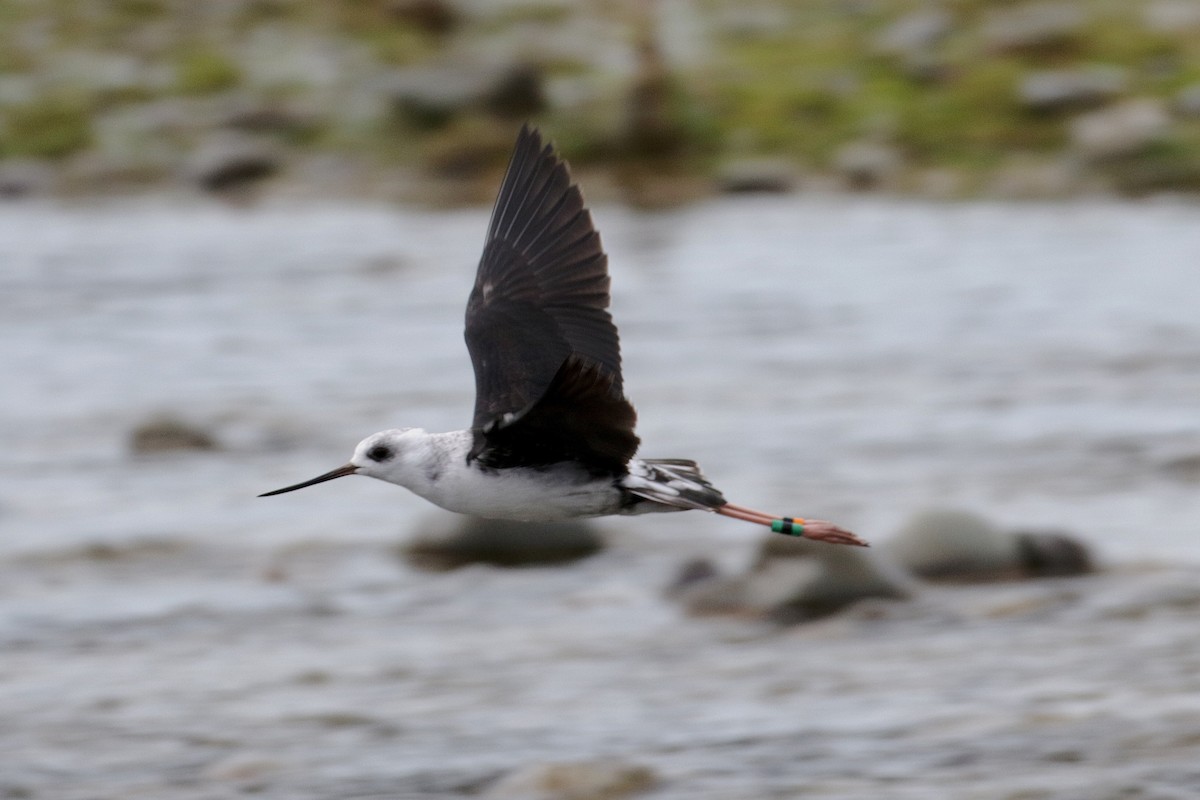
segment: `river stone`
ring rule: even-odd
[[[137,425],[130,434],[129,446],[132,453],[143,454],[187,450],[214,450],[218,446],[215,438],[207,432],[174,416],[160,415],[151,418]]]
[[[964,511],[934,509],[916,513],[895,536],[881,543],[880,550],[895,563],[924,579],[957,581],[990,580],[1018,575],[1020,561],[1017,542],[980,516]]]
[[[1178,92],[1174,99],[1174,110],[1179,116],[1193,119],[1200,118],[1200,84],[1191,84]]]
[[[506,567],[552,565],[569,563],[592,555],[603,549],[605,542],[589,523],[577,520],[558,522],[521,522],[506,520],[489,520],[476,517],[447,514],[440,514],[425,519],[410,540],[401,547],[402,556],[414,567],[432,571],[444,571],[475,563]]]
[[[186,170],[192,181],[205,190],[217,192],[241,188],[271,176],[278,172],[281,166],[281,160],[275,149],[257,138],[233,134],[223,134],[212,137],[198,148],[189,159]]]
[[[897,564],[924,579],[934,581],[965,582],[1076,575],[1092,571],[1092,558],[1087,545],[1065,532],[1029,530],[1002,531],[980,516],[964,511],[935,509],[921,512],[913,516],[897,535],[881,544],[881,550]]]
[[[796,183],[796,171],[791,162],[782,159],[762,158],[746,158],[728,162],[719,169],[716,178],[716,183],[719,191],[732,194],[765,193],[786,193],[792,190]]]
[[[1156,142],[1163,140],[1170,133],[1170,119],[1164,102],[1156,98],[1140,98],[1128,100],[1112,107],[1083,114],[1071,121],[1069,129],[1071,141],[1077,153],[1086,160],[1095,162],[1137,154]]]
[[[1075,537],[1063,531],[1017,530],[1008,534],[1015,538],[1022,571],[1025,576],[1034,578],[1076,576],[1094,572],[1094,560],[1087,545]]]
[[[444,0],[388,0],[385,5],[388,15],[397,22],[436,36],[445,36],[459,28],[463,21],[462,13],[455,4]]]
[[[595,760],[589,761],[546,763],[521,768],[498,780],[482,795],[487,798],[512,798],[516,800],[618,800],[651,791],[660,781],[653,769],[643,765],[616,760]]]
[[[868,140],[860,140],[843,145],[834,155],[833,162],[836,171],[851,189],[864,190],[886,188],[895,182],[903,167],[903,157],[895,147],[884,143]]]
[[[939,8],[927,8],[904,14],[888,25],[875,37],[874,46],[876,51],[886,55],[900,56],[905,58],[920,57],[936,45],[951,31],[953,20],[948,12]]]
[[[14,199],[47,194],[53,186],[55,181],[53,168],[42,160],[20,159],[0,160],[0,199]]]
[[[1049,2],[1030,2],[990,10],[986,15],[981,26],[981,35],[985,46],[989,51],[1023,53],[1057,48],[1071,43],[1083,34],[1089,20],[1085,4],[1068,0],[1053,0]]]
[[[1200,0],[1154,0],[1143,7],[1143,16],[1147,29],[1151,31],[1177,35],[1182,31],[1200,28]]]
[[[543,110],[546,104],[543,73],[540,67],[529,63],[518,62],[506,65],[461,62],[450,65],[419,66],[403,70],[393,77],[388,94],[392,108],[399,119],[416,128],[433,129],[442,127],[465,112],[472,110],[483,110],[508,119],[526,118]]]
[[[734,614],[761,618],[784,624],[794,624],[829,616],[865,598],[905,599],[911,596],[911,581],[899,571],[862,549],[807,541],[801,538],[772,535],[763,540],[755,563],[746,574],[730,577],[715,577],[684,583],[677,580],[672,593],[682,601],[689,613],[696,615]]]
[[[1123,93],[1127,85],[1126,71],[1118,67],[1097,65],[1078,68],[1035,71],[1024,77],[1018,88],[1018,99],[1022,106],[1030,111],[1050,113],[1091,108],[1102,105]]]

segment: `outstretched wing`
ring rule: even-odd
[[[623,395],[618,335],[609,313],[609,281],[606,256],[577,186],[572,185],[567,167],[534,129],[524,126],[521,131],[492,214],[487,240],[467,307],[465,335],[476,375],[476,400],[473,424],[477,439],[471,455],[495,466],[546,463],[575,458],[603,469],[621,470],[636,450],[633,409]]]

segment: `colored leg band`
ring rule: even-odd
[[[804,533],[804,527],[802,523],[798,523],[792,518],[785,518],[773,520],[771,524],[771,531],[791,536],[802,537]]]

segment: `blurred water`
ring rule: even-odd
[[[1185,750],[1200,732],[1193,565],[1200,563],[1200,420],[1200,208],[1183,205],[943,205],[799,198],[722,200],[671,213],[595,210],[610,257],[629,393],[638,406],[644,455],[694,457],[736,503],[836,520],[879,542],[925,505],[966,507],[1008,525],[1068,528],[1096,544],[1115,573],[1079,582],[964,590],[777,635],[749,623],[685,619],[657,593],[679,560],[701,552],[732,566],[747,560],[757,535],[731,521],[695,515],[604,522],[617,546],[571,569],[511,573],[477,569],[435,577],[408,571],[389,550],[427,511],[421,501],[382,483],[354,478],[267,501],[253,495],[339,466],[366,433],[403,424],[450,430],[468,423],[473,385],[460,324],[487,211],[437,213],[378,207],[313,206],[237,209],[153,199],[107,206],[11,205],[0,210],[0,782],[38,797],[219,796],[240,786],[278,797],[458,797],[500,771],[539,761],[609,754],[652,763],[664,779],[655,797],[731,797],[930,797],[928,780],[959,797],[1099,797],[1123,781],[1141,791],[1200,786]],[[126,447],[131,428],[158,411],[174,412],[214,432],[223,447],[214,452],[134,458]]]

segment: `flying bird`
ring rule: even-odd
[[[474,419],[468,430],[432,434],[420,428],[400,428],[375,433],[359,443],[349,463],[310,480],[260,495],[276,495],[349,475],[364,475],[397,484],[450,511],[486,518],[534,521],[691,510],[706,511],[766,526],[778,533],[833,543],[866,546],[866,542],[831,522],[773,515],[729,503],[691,460],[636,458],[635,410],[624,394],[618,334],[609,312],[610,286],[606,256],[578,187],[573,183],[567,166],[528,124],[520,132],[489,222],[486,242],[466,309],[465,336],[476,376]]]

